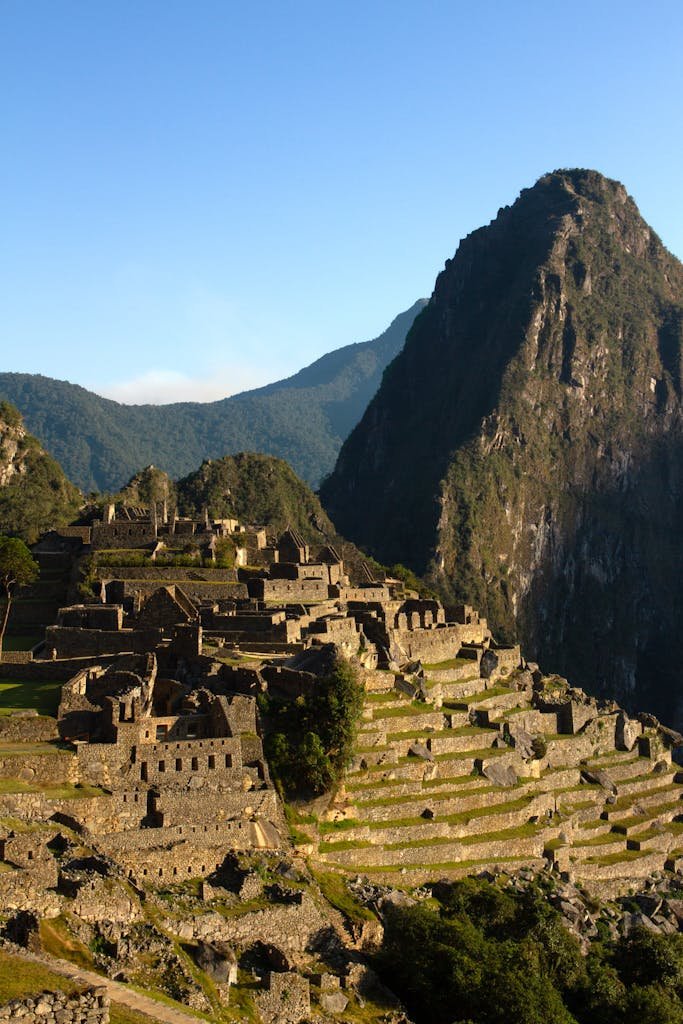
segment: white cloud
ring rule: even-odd
[[[92,384],[91,389],[101,396],[126,404],[164,404],[183,401],[210,402],[269,383],[271,379],[266,370],[247,367],[228,368],[222,367],[195,378],[171,370],[151,370],[130,379],[104,385]]]

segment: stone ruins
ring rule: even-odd
[[[236,857],[257,854],[277,859],[292,853],[289,829],[264,756],[258,695],[268,690],[296,697],[316,686],[316,653],[338,651],[355,662],[365,686],[365,700],[354,759],[339,789],[298,827],[297,847],[322,869],[405,886],[477,872],[545,868],[600,894],[619,894],[656,872],[683,870],[683,777],[671,756],[683,739],[646,714],[632,718],[613,703],[596,701],[524,660],[518,647],[499,647],[475,609],[420,598],[400,581],[374,572],[364,563],[347,566],[338,550],[323,542],[315,550],[291,528],[276,539],[233,520],[170,520],[165,510],[111,509],[103,522],[44,537],[36,551],[43,570],[79,558],[93,597],[62,606],[34,652],[7,658],[2,672],[27,683],[63,682],[56,719],[25,715],[0,718],[0,778],[16,782],[0,795],[0,897],[8,911],[54,917],[69,910],[126,959],[120,925],[140,918],[138,894],[199,882],[209,903],[232,880],[237,903],[259,898],[264,888],[249,872],[234,882]],[[195,943],[232,946],[256,939],[286,958],[299,955],[326,925],[309,894],[277,896],[274,906],[234,915],[191,912],[180,936]],[[259,997],[264,1020],[276,1020],[285,996],[297,1021],[310,1010],[308,984],[276,967]],[[233,549],[233,566],[218,565],[222,541]],[[96,932],[109,920],[112,934]]]

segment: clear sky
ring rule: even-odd
[[[209,400],[285,376],[338,346],[374,337],[419,296],[429,296],[437,273],[465,234],[483,224],[547,170],[570,166],[593,167],[624,182],[645,216],[673,252],[683,258],[682,160],[683,150],[683,4],[678,0],[579,0],[573,3],[414,0],[0,0],[0,369],[58,376],[125,401]]]

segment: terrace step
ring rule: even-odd
[[[473,727],[464,727],[462,731],[458,730],[448,730],[432,736],[427,739],[426,744],[429,750],[434,754],[480,750],[492,746],[500,734],[495,730],[484,730]]]
[[[448,791],[441,793],[422,793],[414,797],[402,798],[385,802],[386,798],[379,802],[356,802],[354,806],[358,820],[377,822],[396,819],[398,817],[420,817],[426,808],[432,810],[435,816],[453,815],[471,811],[475,814],[483,808],[509,803],[511,799],[517,799],[534,791],[531,784],[511,790],[491,786],[487,789],[472,792]]]

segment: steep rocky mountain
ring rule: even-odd
[[[20,413],[7,402],[0,401],[0,533],[17,535],[32,543],[39,534],[55,526],[67,523],[77,514],[82,498],[78,489],[69,482],[59,466],[42,448],[37,440],[26,431]]]
[[[323,503],[341,530],[385,562],[402,560],[419,572],[428,572],[446,593],[480,604],[498,635],[518,635],[530,657],[593,691],[608,692],[678,723],[683,719],[683,693],[678,670],[683,652],[683,483],[682,414],[683,268],[646,224],[622,185],[590,170],[568,170],[545,175],[488,225],[465,238],[438,278],[431,299],[363,417],[342,448],[335,471],[320,490]]]
[[[376,340],[350,345],[325,355],[290,378],[216,402],[128,406],[101,397],[77,385],[37,375],[0,373],[0,395],[20,408],[28,426],[64,468],[65,472],[85,490],[116,491],[143,465],[153,463],[175,478],[191,471],[205,458],[219,457],[227,452],[262,451],[288,460],[302,477],[315,486],[332,468],[341,445],[379,385],[384,368],[399,351],[414,320],[426,302],[422,299],[397,317]]]

